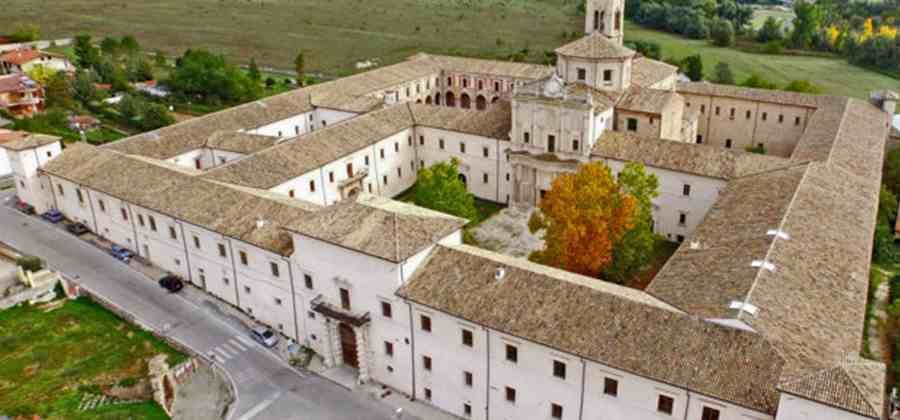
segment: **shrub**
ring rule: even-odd
[[[763,45],[763,52],[767,54],[774,54],[772,55],[782,54],[784,49],[784,45],[782,41],[778,40],[774,40],[768,42]]]
[[[44,263],[39,257],[35,256],[21,256],[16,261],[16,265],[20,267],[24,270],[34,272],[40,271],[44,267]]]
[[[714,19],[709,30],[711,39],[714,45],[722,47],[728,47],[733,45],[735,41],[735,31],[731,22],[726,20],[718,19]]]
[[[719,62],[716,66],[714,71],[714,75],[713,82],[720,84],[727,84],[731,85],[735,84],[735,80],[734,75],[728,63],[724,62]]]

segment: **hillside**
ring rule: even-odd
[[[333,75],[351,72],[356,62],[379,58],[382,63],[396,62],[418,51],[484,57],[501,57],[528,47],[531,60],[539,60],[545,51],[551,51],[565,42],[562,34],[582,31],[582,17],[575,15],[575,0],[172,0],[145,0],[138,2],[103,0],[19,0],[5,5],[3,15],[12,22],[33,22],[40,25],[45,36],[67,36],[88,30],[96,36],[134,34],[149,50],[160,49],[169,54],[177,54],[187,47],[205,47],[244,62],[254,55],[260,63],[281,68],[289,68],[298,50],[306,51],[307,69]],[[841,59],[757,55],[711,46],[703,41],[690,40],[628,24],[625,38],[657,41],[662,45],[664,56],[680,58],[697,52],[703,55],[708,74],[719,59],[729,62],[739,79],[755,71],[782,85],[792,79],[807,78],[822,86],[827,93],[864,97],[871,89],[889,87],[900,90],[900,81],[852,66]]]

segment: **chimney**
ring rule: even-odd
[[[390,90],[392,91],[386,91],[384,94],[384,105],[386,106],[390,106],[395,105],[398,101],[398,92],[396,91]]]

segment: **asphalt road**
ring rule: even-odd
[[[234,386],[237,399],[233,406],[231,420],[267,419],[337,420],[385,420],[394,418],[391,407],[361,393],[351,392],[315,375],[302,375],[266,349],[248,339],[246,328],[213,308],[198,305],[178,295],[170,295],[140,273],[114,259],[95,247],[71,235],[62,228],[20,213],[12,208],[13,191],[2,191],[0,197],[0,240],[23,252],[44,258],[50,267],[79,278],[79,282],[134,314],[140,321],[178,340],[201,354],[216,354],[218,363],[228,374]]]

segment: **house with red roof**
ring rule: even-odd
[[[5,110],[16,117],[28,117],[42,110],[44,106],[44,90],[42,86],[23,74],[16,73],[7,75],[0,75],[0,109]]]
[[[58,71],[69,72],[75,72],[75,67],[64,55],[52,53],[35,49],[19,49],[0,54],[0,74],[27,73],[37,66],[41,66]]]

